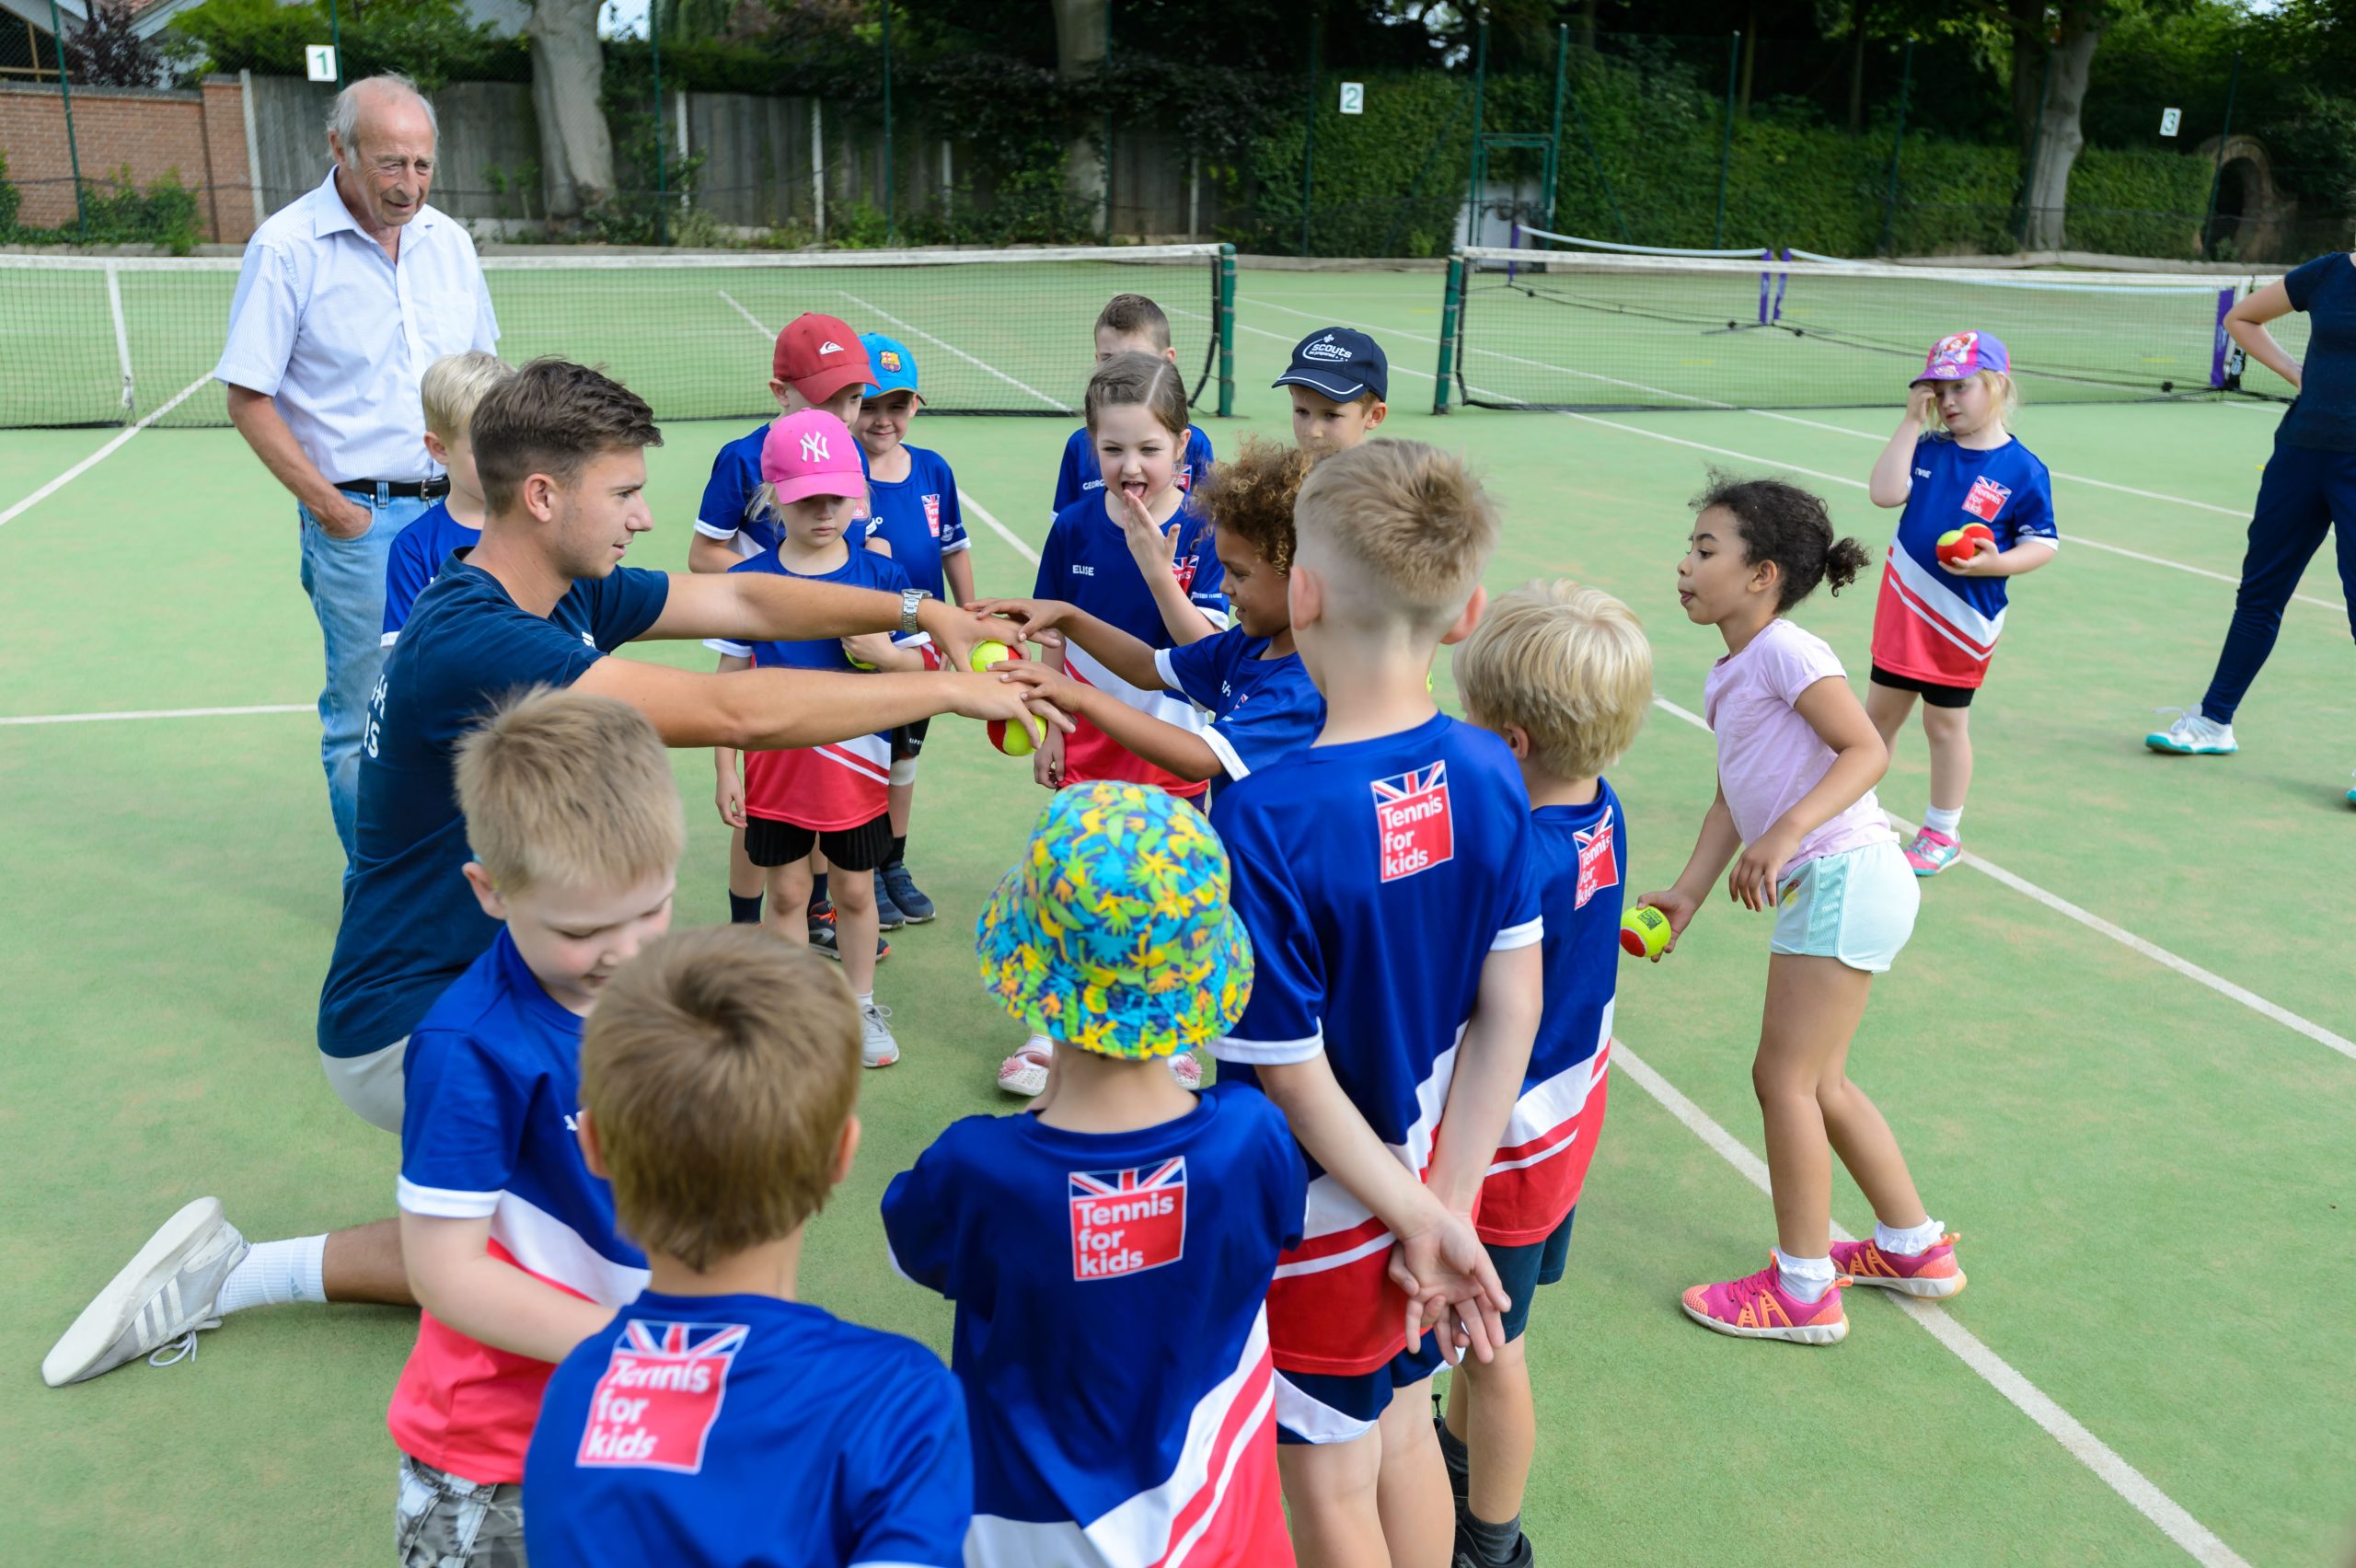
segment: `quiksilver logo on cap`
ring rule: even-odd
[[[822,355],[843,352],[841,345],[830,340],[822,341],[817,352]]]

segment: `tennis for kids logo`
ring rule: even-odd
[[[1386,882],[1420,872],[1452,859],[1452,828],[1444,761],[1371,783],[1373,803],[1380,836],[1381,881]]]
[[[1993,522],[2012,492],[2009,488],[1998,484],[1983,476],[1976,477],[1961,508],[1985,522]]]
[[[706,1440],[722,1403],[730,1366],[750,1332],[745,1325],[664,1323],[629,1320],[595,1390],[589,1419],[575,1461],[581,1467],[649,1469],[697,1474],[701,1468]]]
[[[1579,858],[1579,872],[1574,908],[1583,908],[1598,892],[1619,884],[1621,879],[1616,859],[1611,812],[1608,811],[1593,829],[1574,831],[1573,836]]]
[[[941,497],[937,492],[921,496],[921,503],[930,535],[937,539],[941,535]]]
[[[1184,1157],[1176,1157],[1156,1167],[1068,1174],[1074,1280],[1084,1281],[1118,1277],[1175,1262],[1183,1257],[1185,1226],[1186,1171]]]

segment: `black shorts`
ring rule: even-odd
[[[815,848],[822,850],[832,870],[873,871],[890,857],[893,837],[888,813],[852,829],[815,830],[773,819],[748,817],[745,840],[747,858],[755,867],[772,868],[803,860]]]
[[[1919,694],[1929,707],[1953,709],[1968,709],[1971,704],[1978,687],[1941,685],[1890,672],[1876,664],[1871,667],[1870,677],[1872,684]]]
[[[929,731],[930,717],[894,729],[890,733],[890,756],[893,761],[913,760],[919,755]]]
[[[1484,1247],[1513,1306],[1502,1316],[1505,1338],[1509,1342],[1522,1336],[1537,1287],[1559,1283],[1565,1272],[1568,1248],[1576,1217],[1575,1207],[1547,1237],[1537,1242],[1516,1246],[1484,1243]]]

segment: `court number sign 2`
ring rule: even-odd
[[[1358,115],[1363,113],[1365,96],[1364,83],[1345,81],[1340,84],[1339,112],[1345,115]]]

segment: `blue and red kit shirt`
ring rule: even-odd
[[[955,1381],[931,1352],[910,1339],[841,1321],[817,1307],[758,1295],[677,1296],[648,1291],[565,1358],[550,1377],[523,1477],[526,1556],[538,1568],[961,1568],[970,1512],[971,1466],[964,1402]],[[814,1374],[834,1385],[834,1395],[814,1398]]]
[[[1059,513],[1045,542],[1035,581],[1034,596],[1066,601],[1159,651],[1175,646],[1150,590],[1128,549],[1122,525],[1109,513],[1102,489]],[[1201,794],[1207,782],[1184,780],[1131,754],[1086,720],[1075,718],[1076,730],[1065,736],[1066,782],[1115,780],[1153,785],[1181,797]],[[1215,553],[1212,528],[1187,501],[1162,528],[1175,536],[1174,569],[1179,585],[1218,628],[1229,618],[1223,569]],[[1075,678],[1112,693],[1139,711],[1185,729],[1199,731],[1205,726],[1193,703],[1169,691],[1144,691],[1114,674],[1076,643],[1066,642],[1066,671]]]
[[[617,1307],[640,1294],[647,1281],[646,1259],[617,1231],[610,1187],[587,1170],[575,1136],[582,1020],[549,997],[502,928],[491,947],[443,995],[408,1039],[398,1206],[404,1213],[441,1218],[491,1220],[490,1256],[585,1300]],[[423,1311],[417,1341],[393,1394],[387,1424],[402,1453],[479,1483],[519,1482],[550,1364],[482,1344]]]
[[[1327,707],[1296,652],[1273,660],[1263,657],[1270,640],[1250,636],[1237,626],[1194,642],[1162,649],[1156,653],[1157,669],[1167,686],[1178,691],[1211,718],[1202,734],[1224,769],[1226,782],[1242,778],[1257,768],[1308,747],[1323,726]]]
[[[839,831],[862,826],[885,813],[891,761],[889,732],[884,732],[805,748],[749,752],[744,756],[746,813],[814,831]],[[848,544],[846,563],[827,573],[802,574],[786,569],[772,548],[736,564],[732,572],[761,572],[899,594],[909,585],[907,573],[894,559]],[[729,655],[751,658],[754,666],[858,673],[837,639],[749,643],[713,640],[706,645]],[[894,640],[921,643],[930,657],[930,640],[921,636]]]
[[[1090,432],[1084,425],[1070,434],[1061,460],[1051,513],[1057,517],[1080,500],[1103,501],[1103,483],[1099,458]],[[1183,491],[1191,492],[1207,480],[1213,462],[1212,447],[1205,432],[1190,424],[1174,472],[1174,483]]]
[[[772,421],[765,421],[747,433],[724,444],[716,455],[694,525],[698,534],[733,543],[748,557],[760,550],[774,549],[783,534],[775,518],[758,513],[753,502],[763,483],[760,473],[761,450]]]
[[[382,644],[389,648],[407,621],[416,599],[433,580],[455,551],[470,548],[479,541],[479,530],[456,522],[444,502],[438,502],[402,528],[390,546],[387,558],[385,613],[382,627]]]
[[[1484,1182],[1476,1219],[1481,1239],[1496,1246],[1523,1246],[1545,1240],[1576,1204],[1605,1115],[1609,1053],[1621,948],[1618,940],[1628,862],[1623,812],[1610,784],[1598,779],[1596,800],[1581,805],[1549,805],[1533,811],[1528,850],[1542,911],[1543,1010],[1519,1097]]]
[[[908,478],[895,482],[867,477],[872,520],[866,540],[872,546],[878,536],[890,547],[890,558],[902,567],[911,584],[945,600],[944,557],[971,549],[963,520],[954,477],[946,460],[932,450],[905,444],[912,464]],[[868,465],[867,454],[860,448],[861,467]]]
[[[1427,1170],[1457,1056],[1490,952],[1536,944],[1544,932],[1528,798],[1514,757],[1497,737],[1441,714],[1406,732],[1366,741],[1311,747],[1224,789],[1211,817],[1230,855],[1232,901],[1251,933],[1256,969],[1249,1006],[1230,1034],[1213,1048],[1225,1079],[1256,1082],[1255,1066],[1326,1057],[1339,1085],[1379,1138],[1419,1177]],[[1268,1301],[1275,1361],[1287,1373],[1356,1374],[1375,1370],[1403,1348],[1404,1300],[1385,1275],[1391,1236],[1381,1220],[1312,1161],[1303,1241],[1280,1261]]]
[[[1992,530],[1999,551],[2032,537],[2058,545],[2049,471],[2016,438],[1986,452],[1965,448],[1945,435],[1926,435],[1917,443],[1911,467],[1911,488],[1889,550],[1877,606],[1872,648],[1872,663],[1893,674],[1941,686],[1976,687],[1982,684],[2005,617],[2008,578],[1956,575],[1938,564],[1934,549],[1939,536],[1978,522]]]
[[[1190,1114],[1155,1126],[1114,1134],[1085,1134],[1047,1125],[1032,1113],[957,1121],[886,1190],[882,1215],[895,1269],[956,1302],[953,1366],[964,1390],[975,1456],[974,1520],[965,1560],[976,1568],[1142,1568],[1174,1562],[1290,1565],[1276,1474],[1274,1379],[1264,1301],[1280,1251],[1299,1240],[1305,1174],[1281,1113],[1261,1095],[1223,1084],[1203,1092]]]
[[[454,782],[457,742],[502,701],[538,686],[569,686],[604,655],[648,631],[667,603],[668,574],[618,567],[604,578],[577,580],[546,617],[523,609],[490,574],[461,560],[448,565],[419,597],[371,696],[362,744],[354,865],[345,882],[342,916],[320,1001],[318,1039],[323,1055],[348,1058],[384,1048],[406,1037],[440,995],[489,947],[502,927],[482,911],[460,870],[471,858]]]

